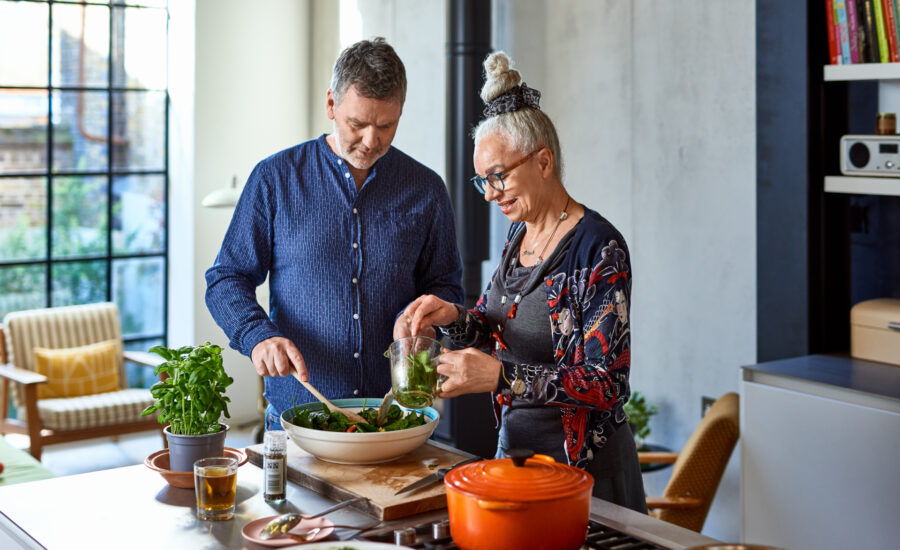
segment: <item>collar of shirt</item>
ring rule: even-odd
[[[328,134],[323,134],[318,138],[319,154],[327,159],[329,165],[333,166],[340,175],[342,180],[349,190],[357,193],[355,182],[351,173],[345,160],[332,150],[326,139]],[[365,180],[359,190],[360,192],[376,178],[377,173],[379,166],[388,163],[393,150],[393,146],[389,146],[388,150],[372,166]]]

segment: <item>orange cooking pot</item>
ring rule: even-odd
[[[593,478],[583,470],[556,462],[547,455],[535,455],[529,451],[511,451],[512,458],[479,461],[454,468],[444,478],[447,494],[450,529],[455,544],[463,550],[503,550],[507,549],[576,550],[585,542],[588,527]]]

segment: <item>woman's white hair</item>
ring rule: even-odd
[[[484,137],[498,135],[506,139],[511,148],[525,155],[541,147],[548,147],[553,154],[555,175],[562,181],[563,169],[562,158],[558,136],[554,125],[547,115],[539,109],[526,106],[515,111],[501,114],[484,119],[475,128],[472,133],[476,148]],[[487,104],[521,83],[523,79],[518,71],[510,68],[511,60],[505,52],[500,51],[490,54],[484,62],[486,81],[480,93],[482,100]]]

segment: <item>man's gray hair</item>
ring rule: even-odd
[[[365,98],[384,100],[397,99],[402,106],[405,100],[407,83],[404,65],[394,50],[383,37],[377,37],[372,40],[362,40],[346,48],[335,62],[331,84],[332,93],[336,105],[340,103],[346,90],[352,85],[356,87],[357,92]]]

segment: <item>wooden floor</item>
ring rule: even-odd
[[[110,438],[101,438],[48,446],[43,448],[41,463],[56,476],[71,475],[143,463],[146,456],[163,448],[162,437],[157,433],[149,432],[119,436],[117,443]],[[247,425],[232,426],[226,437],[226,446],[240,448],[255,444],[253,433],[256,423]],[[20,434],[9,434],[4,437],[12,446],[27,450],[28,446],[28,437]]]

